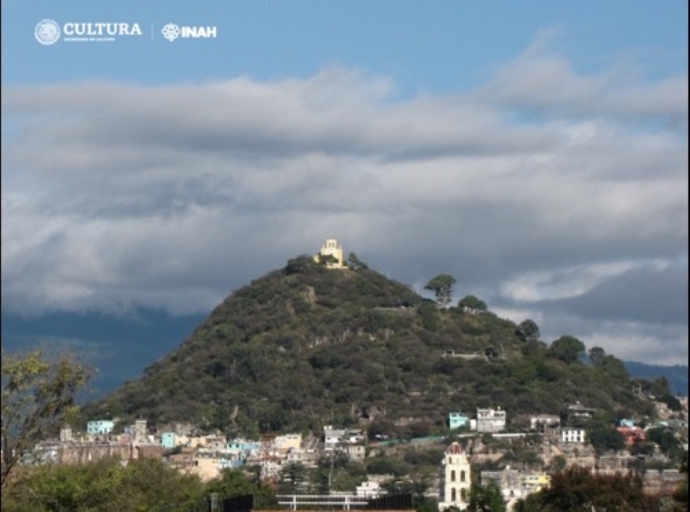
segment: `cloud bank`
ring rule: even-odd
[[[552,339],[567,332],[619,356],[663,364],[680,362],[687,357],[688,121],[687,76],[673,76],[651,83],[614,67],[594,76],[579,74],[565,58],[535,44],[474,90],[393,100],[396,85],[390,79],[334,66],[309,78],[260,82],[244,76],[220,82],[161,86],[95,82],[16,87],[3,89],[2,296],[6,312],[32,314],[55,310],[120,312],[137,305],[164,309],[177,314],[209,310],[232,291],[297,254],[315,252],[326,237],[336,237],[375,269],[420,288],[435,273],[450,272],[457,278],[457,299],[472,292],[516,322],[531,316]]]

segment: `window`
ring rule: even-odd
[[[461,470],[460,478],[461,482],[465,482],[466,478],[466,475],[464,469],[462,472]]]
[[[451,502],[455,502],[457,501],[456,490],[454,487],[452,490],[451,488]]]
[[[453,469],[453,471],[451,471],[451,481],[454,482],[456,481],[456,473]]]

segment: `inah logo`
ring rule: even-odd
[[[58,41],[60,37],[60,27],[58,23],[50,19],[44,19],[37,24],[35,28],[35,36],[38,42],[44,45],[51,45]]]
[[[172,23],[168,23],[163,27],[161,32],[164,38],[171,42],[178,38],[180,35],[180,29],[177,25]]]
[[[179,38],[185,39],[190,38],[196,39],[199,38],[217,38],[217,26],[189,26],[185,25],[179,26],[173,23],[168,23],[161,30],[163,37],[169,41],[172,42]]]

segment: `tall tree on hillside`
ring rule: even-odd
[[[569,335],[564,335],[553,342],[549,350],[550,355],[567,363],[570,364],[577,362],[580,356],[585,353],[585,345],[578,339]]]
[[[521,340],[526,342],[535,341],[539,339],[540,335],[540,331],[538,325],[534,321],[530,319],[526,319],[517,326],[515,333]]]
[[[453,286],[456,282],[455,278],[451,275],[447,274],[439,274],[429,281],[424,288],[426,290],[434,291],[437,303],[444,307],[450,304],[452,297],[452,290]]]
[[[462,309],[463,311],[471,313],[476,313],[482,311],[486,311],[487,307],[486,303],[473,295],[469,295],[461,299],[458,303],[458,307]]]
[[[1,364],[2,386],[2,403],[1,407],[2,431],[1,487],[4,492],[9,477],[22,457],[30,453],[38,441],[55,434],[57,429],[77,410],[74,404],[76,394],[88,381],[91,375],[91,370],[78,362],[71,356],[63,356],[54,360],[48,360],[39,350],[23,354],[2,354]]]
[[[349,255],[347,260],[348,266],[351,270],[368,269],[368,265],[358,258],[354,252],[351,252]]]
[[[592,347],[589,351],[589,357],[591,362],[593,366],[600,366],[603,362],[606,355],[605,350],[600,347]]]

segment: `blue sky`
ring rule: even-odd
[[[404,94],[429,91],[450,92],[472,86],[485,79],[497,64],[510,60],[544,29],[558,33],[551,49],[564,52],[581,72],[596,72],[621,59],[635,64],[650,78],[687,70],[687,1],[568,1],[492,2],[490,7],[479,1],[296,1],[168,2],[163,1],[98,3],[87,1],[6,1],[3,7],[3,38],[7,44],[3,57],[3,80],[5,84],[104,79],[142,83],[162,83],[222,79],[246,74],[263,81],[290,76],[308,77],[326,66],[338,64],[393,78]],[[145,32],[142,38],[113,45],[65,45],[46,48],[36,45],[32,31],[37,22],[45,17],[59,21],[117,21],[138,22]],[[158,31],[167,22],[192,25],[217,25],[218,39],[190,41],[184,46],[165,41]],[[151,23],[156,34],[151,42]]]
[[[425,281],[443,271],[457,277],[457,298],[472,293],[486,301],[492,310],[517,322],[530,317],[540,325],[545,342],[567,333],[627,359],[673,365],[687,360],[688,7],[685,1],[343,1],[121,2],[5,0],[2,5],[3,169],[2,179],[3,315],[39,316],[51,313],[90,313],[121,315],[141,307],[176,315],[206,314],[229,293],[301,253],[316,251],[326,237],[335,237],[373,267],[422,291]],[[33,30],[41,21],[139,23],[144,35],[102,42],[39,44]],[[164,40],[160,31],[165,24],[217,26],[217,38]]]

